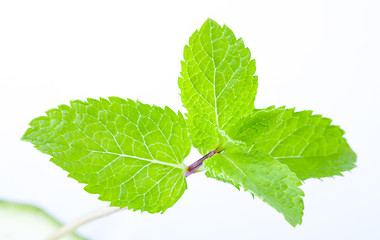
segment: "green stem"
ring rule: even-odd
[[[80,218],[69,224],[63,226],[56,231],[51,235],[46,238],[46,240],[55,240],[59,239],[68,234],[69,234],[74,231],[79,227],[91,221],[101,217],[109,215],[118,211],[122,209],[115,207],[106,207],[84,216]]]

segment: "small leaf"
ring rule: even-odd
[[[256,69],[255,60],[251,60],[251,54],[249,49],[245,47],[242,39],[237,39],[231,30],[226,26],[222,27],[213,20],[208,19],[203,25],[199,31],[197,30],[191,37],[189,41],[189,45],[185,46],[184,53],[181,76],[178,81],[181,92],[182,102],[188,111],[187,115],[190,132],[193,145],[204,155],[208,152],[217,148],[222,149],[229,145],[245,145],[236,141],[232,143],[225,133],[237,120],[251,112],[254,107],[254,101],[257,89],[257,76],[253,76]]]
[[[356,155],[351,149],[343,137],[344,131],[337,126],[331,124],[331,120],[318,115],[312,115],[311,111],[294,112],[294,109],[276,108],[271,107],[267,109],[255,109],[251,115],[242,119],[239,123],[235,125],[235,130],[229,133],[232,138],[245,142],[249,151],[264,151],[280,162],[285,164],[301,179],[331,177],[335,175],[341,175],[341,172],[349,170],[355,167]]]
[[[293,226],[301,224],[304,206],[302,198],[304,194],[302,190],[298,188],[301,184],[300,180],[291,172],[287,166],[276,161],[267,154],[262,152],[255,151],[250,153],[232,153],[218,154],[209,159],[204,163],[207,170],[206,176],[230,183],[238,188],[242,187],[253,195],[254,194],[273,207],[278,211],[284,215],[286,220]]]
[[[5,240],[25,240],[48,239],[49,235],[57,231],[62,227],[62,224],[41,209],[31,205],[12,202],[2,201],[0,199],[0,239]],[[84,240],[86,239],[73,232],[61,237],[60,240]]]
[[[182,195],[187,186],[184,174],[186,167],[183,163],[183,159],[189,154],[191,145],[185,120],[181,114],[176,114],[167,107],[165,109],[115,97],[110,97],[109,100],[103,99],[97,100],[89,98],[87,102],[77,101],[72,101],[70,106],[62,105],[57,109],[47,110],[47,116],[36,118],[30,123],[31,127],[26,132],[22,139],[34,144],[38,150],[52,156],[52,162],[69,172],[69,176],[83,183],[89,184],[84,188],[87,192],[101,195],[98,199],[111,202],[111,206],[126,207],[136,210],[147,211],[151,213],[162,212],[173,205]]]

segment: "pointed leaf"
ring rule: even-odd
[[[232,153],[218,154],[209,159],[205,162],[205,166],[208,171],[206,175],[212,178],[233,184],[237,188],[242,187],[247,191],[257,196],[283,214],[286,220],[293,226],[301,224],[304,206],[302,198],[304,194],[302,190],[298,188],[301,184],[300,180],[291,172],[287,166],[276,161],[265,153],[256,151],[251,153]]]
[[[267,109],[257,109],[249,116],[243,119],[234,126],[237,128],[229,133],[232,138],[245,142],[249,151],[255,151],[260,150],[269,154],[275,159],[282,163],[286,164],[301,179],[329,177],[336,175],[341,175],[341,172],[349,170],[355,167],[356,155],[351,149],[343,137],[344,131],[337,126],[331,124],[331,119],[324,118],[320,115],[312,115],[311,111],[294,112],[294,109],[276,108],[271,107]]]
[[[248,48],[245,47],[242,39],[237,39],[231,30],[226,26],[222,27],[213,20],[208,19],[203,25],[199,31],[197,30],[191,37],[189,41],[189,45],[185,46],[184,53],[181,76],[178,81],[181,92],[182,101],[188,112],[187,116],[192,142],[199,151],[204,154],[211,150],[218,148],[223,148],[227,145],[235,145],[242,143],[232,141],[225,133],[238,119],[251,112],[254,107],[254,102],[257,86],[257,76],[253,76],[256,69],[255,64],[255,60],[251,60],[251,54]]]
[[[183,159],[188,155],[191,146],[185,121],[181,114],[176,114],[167,107],[165,109],[115,97],[111,97],[109,100],[103,99],[98,100],[90,99],[86,102],[78,101],[72,101],[70,106],[62,105],[57,109],[47,110],[47,116],[36,118],[30,123],[31,127],[26,132],[22,139],[34,144],[38,150],[52,156],[52,162],[69,172],[69,176],[87,185],[85,189],[88,193],[100,194],[99,199],[111,202],[111,206],[126,207],[136,210],[147,211],[151,213],[162,212],[173,205],[183,193],[187,186],[184,173],[186,167],[183,163]]]

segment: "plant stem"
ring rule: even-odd
[[[101,217],[109,215],[118,211],[122,209],[115,207],[107,207],[98,210],[94,212],[80,218],[69,224],[63,226],[56,231],[51,235],[46,238],[46,240],[56,240],[72,232],[78,228],[79,227],[91,221]]]
[[[185,173],[185,177],[187,177],[196,172],[201,166],[206,159],[211,157],[217,153],[219,153],[219,151],[218,150],[214,150],[205,155],[201,158],[192,164],[188,166],[187,171]]]

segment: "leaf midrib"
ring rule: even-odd
[[[154,159],[149,159],[136,156],[129,155],[125,154],[121,154],[112,152],[105,151],[107,152],[93,150],[85,149],[86,150],[92,153],[94,152],[97,153],[115,155],[121,157],[133,158],[136,159],[149,162],[163,165],[170,166],[174,168],[178,168],[183,170],[187,167],[183,164],[174,164],[161,161]],[[82,149],[83,151],[83,148],[79,148]],[[109,164],[112,163],[111,161]]]

